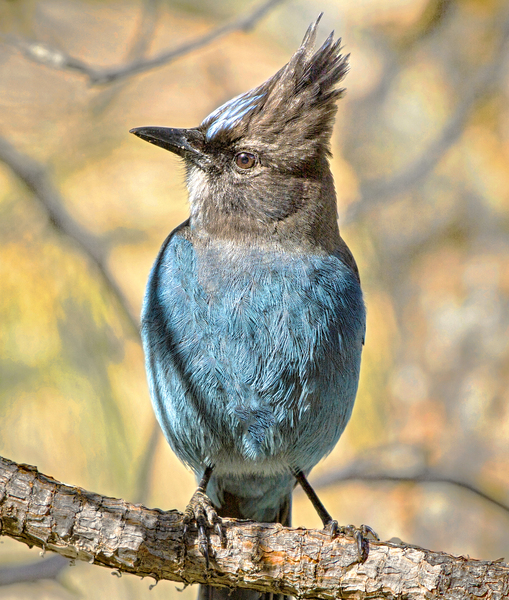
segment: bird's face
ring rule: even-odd
[[[207,136],[207,128],[203,125],[198,128],[188,129],[175,129],[160,127],[137,128],[131,131],[143,139],[171,151],[182,157],[185,161],[191,209],[191,216],[195,226],[202,226],[219,234],[221,229],[231,231],[269,229],[303,208],[310,198],[316,195],[326,161],[294,159],[279,154],[279,148],[253,136],[232,138],[230,130],[218,130],[213,137]]]
[[[316,22],[308,31],[301,46],[285,66],[260,86],[225,103],[206,117],[200,126],[192,129],[175,129],[160,127],[144,127],[131,130],[139,137],[173,152],[185,160],[191,208],[191,225],[196,231],[227,238],[249,237],[258,239],[281,236],[313,238],[318,242],[326,229],[332,237],[337,237],[337,227],[326,223],[335,221],[336,210],[334,190],[328,162],[329,146],[337,100],[344,91],[335,87],[347,71],[347,58],[340,54],[340,42],[330,36],[318,51],[313,52]]]

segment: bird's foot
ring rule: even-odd
[[[379,542],[379,537],[371,527],[363,524],[359,527],[352,525],[340,526],[337,521],[332,519],[324,525],[324,531],[330,535],[332,539],[338,535],[345,535],[351,537],[353,537],[357,544],[358,556],[358,562],[364,562],[367,558],[369,544],[368,546],[369,538]]]
[[[209,541],[207,531],[208,526],[214,528],[223,544],[224,536],[221,525],[221,519],[218,515],[211,501],[202,489],[198,488],[192,497],[184,512],[183,522],[184,524],[184,530],[183,535],[185,537],[192,522],[196,523],[198,534],[198,542],[199,550],[205,559],[207,569],[209,569]]]

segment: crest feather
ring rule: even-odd
[[[203,121],[202,126],[209,141],[226,135],[225,141],[243,138],[247,145],[263,146],[270,151],[270,146],[275,145],[281,158],[285,158],[285,150],[295,157],[301,152],[300,161],[315,155],[317,151],[328,151],[336,109],[336,101],[344,94],[344,89],[336,87],[348,71],[348,56],[341,55],[341,39],[335,40],[332,32],[318,50],[314,50],[317,28],[322,14],[309,27],[300,46],[285,66],[260,86],[229,101],[217,109]]]

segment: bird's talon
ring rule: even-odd
[[[378,535],[371,527],[364,524],[362,524],[359,529],[362,531],[362,535],[367,539],[369,535],[370,536],[376,541],[380,541],[380,539]]]
[[[370,536],[374,541],[379,541],[379,538],[375,531],[370,527],[366,525],[362,525],[358,528],[353,525],[339,526],[337,522],[332,520],[332,521],[326,524],[324,528],[327,533],[331,533],[331,527],[336,531],[335,535],[342,535],[350,537],[354,539],[357,545],[358,558],[358,562],[364,562],[367,558],[369,547],[369,542]],[[331,537],[335,537],[332,534]]]
[[[361,559],[364,555],[364,539],[363,535],[359,529],[357,529],[354,534],[354,539],[355,539],[357,543],[358,554]]]
[[[199,545],[200,552],[203,556],[205,558],[206,568],[208,571],[210,566],[209,561],[209,554],[208,541],[206,537],[206,534],[200,530],[200,532],[199,536],[200,536],[198,547]],[[205,537],[201,538],[201,536],[202,535]]]
[[[207,495],[199,488],[193,495],[189,503],[184,512],[183,520],[184,524],[183,535],[186,536],[192,523],[195,523],[198,531],[198,548],[205,560],[207,571],[210,566],[210,556],[208,532],[207,531],[208,527],[214,527],[215,531],[219,532],[222,540],[221,520]]]
[[[327,522],[324,526],[324,531],[329,535],[331,539],[335,538],[340,533],[342,533],[339,526],[337,521],[332,519],[331,520]]]
[[[215,530],[220,540],[221,546],[223,546],[226,540],[225,537],[223,530],[220,523],[218,522],[216,522],[215,526]]]

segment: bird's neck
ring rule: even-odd
[[[236,243],[245,246],[282,249],[289,251],[321,253],[330,253],[336,250],[340,243],[340,238],[337,220],[336,198],[332,176],[328,170],[322,178],[311,183],[307,182],[307,188],[300,201],[295,201],[296,209],[281,217],[275,219],[269,212],[261,215],[249,210],[236,209],[217,203],[215,198],[201,200],[198,206],[191,201],[193,210],[190,219],[190,226],[194,237],[208,244],[215,240]]]

